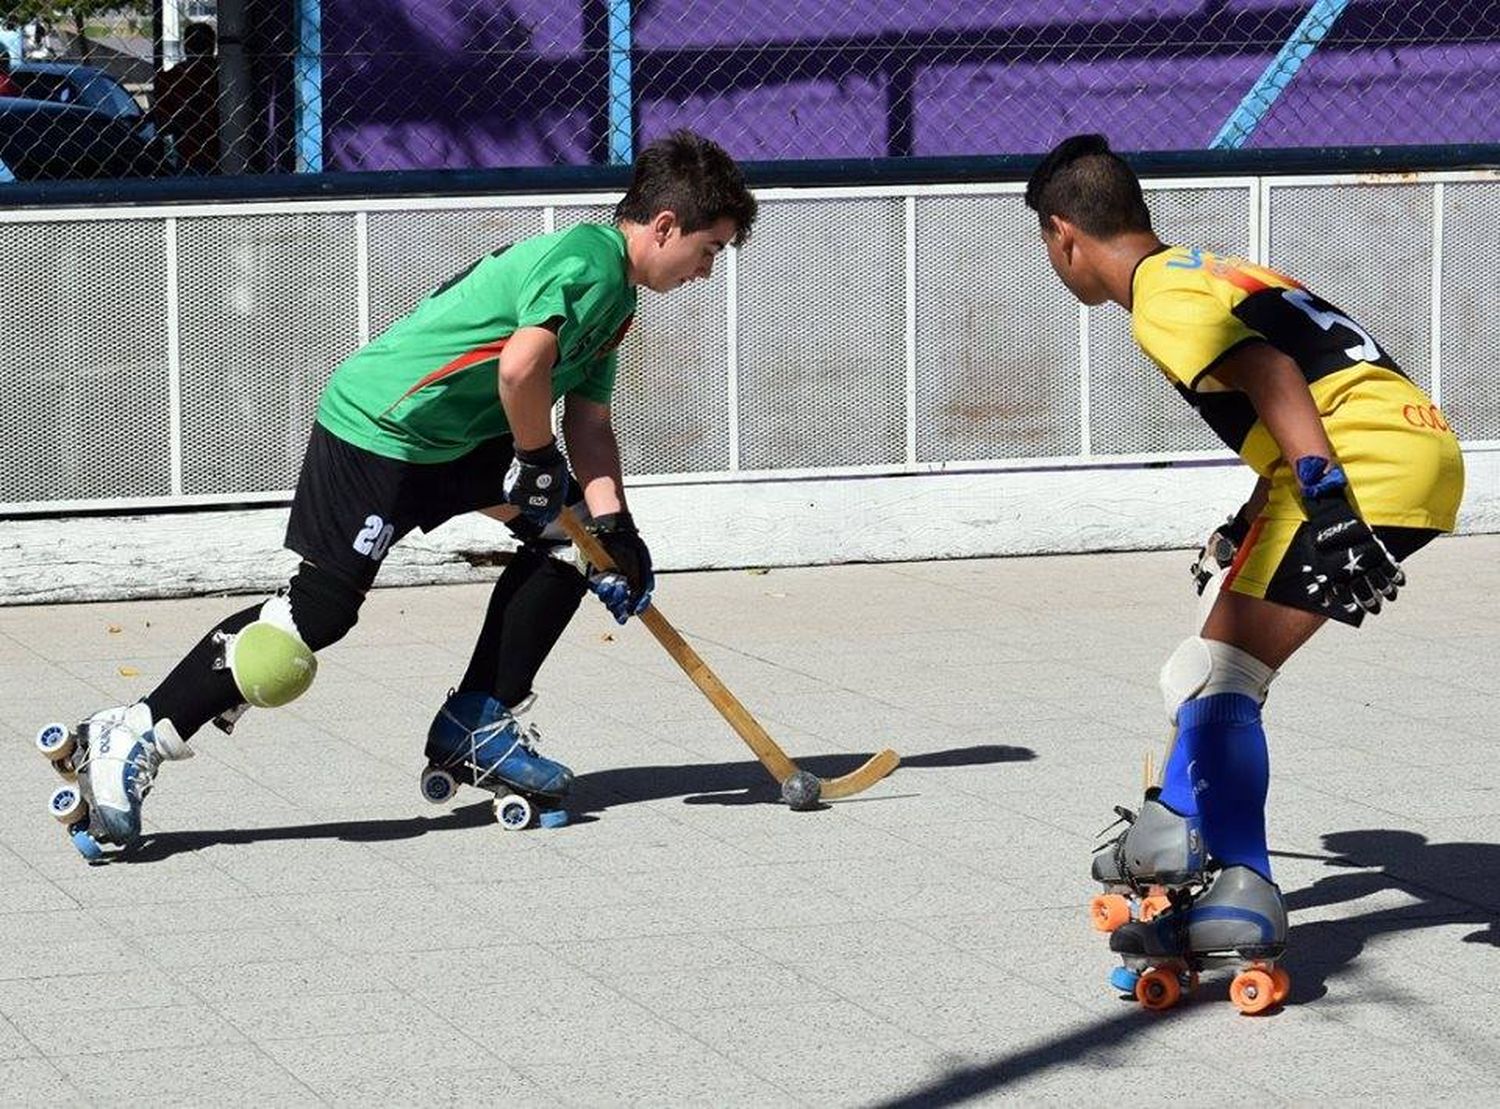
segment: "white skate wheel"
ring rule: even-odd
[[[449,800],[456,791],[458,783],[454,776],[447,771],[435,766],[429,766],[423,772],[420,779],[420,787],[422,795],[426,800],[434,804],[441,804]]]
[[[46,758],[55,763],[67,758],[76,748],[76,737],[70,728],[60,723],[50,723],[40,729],[35,738],[37,748]]]
[[[496,819],[503,829],[508,831],[523,830],[531,824],[533,812],[531,803],[519,794],[508,794],[495,798],[494,809]]]
[[[51,813],[58,821],[66,825],[71,825],[84,817],[87,812],[87,805],[77,785],[65,785],[57,788],[51,796],[48,806]]]

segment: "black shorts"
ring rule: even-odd
[[[380,456],[338,438],[315,423],[292,503],[285,545],[308,561],[328,570],[362,591],[370,587],[389,548],[413,529],[429,531],[456,515],[504,503],[503,480],[514,455],[510,436],[485,441],[465,456],[443,463],[416,463]]]

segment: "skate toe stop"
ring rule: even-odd
[[[568,822],[568,814],[566,810],[553,810],[539,813],[538,826],[545,828],[553,828],[565,826]]]

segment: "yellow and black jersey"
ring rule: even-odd
[[[1343,465],[1367,522],[1452,530],[1462,486],[1462,460],[1455,437],[1430,399],[1359,323],[1291,278],[1263,266],[1193,248],[1164,247],[1140,260],[1132,280],[1132,331],[1137,342],[1218,436],[1259,474],[1273,480],[1273,510],[1300,516],[1291,470],[1247,396],[1218,382],[1212,371],[1228,354],[1248,343],[1267,343],[1294,361],[1305,378],[1339,462]]]

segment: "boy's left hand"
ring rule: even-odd
[[[589,564],[586,569],[589,586],[611,612],[618,623],[623,624],[633,615],[639,615],[650,605],[654,588],[654,574],[649,549],[639,534],[629,513],[624,511],[595,517],[588,525],[589,532],[597,538],[615,564],[615,569],[606,570]]]

